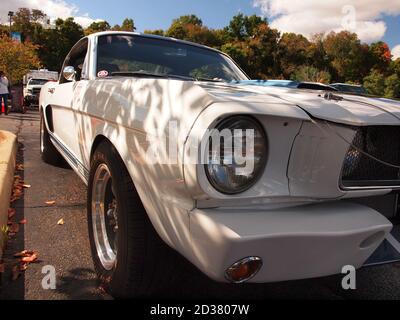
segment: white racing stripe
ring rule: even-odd
[[[386,238],[387,241],[395,248],[398,253],[400,253],[400,243],[393,235],[389,233]]]

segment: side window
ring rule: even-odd
[[[74,67],[75,71],[76,71],[75,80],[78,81],[82,80],[82,75],[87,64],[86,60],[87,56],[88,44],[88,39],[85,38],[78,42],[72,49],[69,54],[66,58],[63,65],[60,78],[60,83],[65,83],[69,82],[63,75],[63,71],[66,66],[70,66]]]

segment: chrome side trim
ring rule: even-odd
[[[49,132],[50,138],[51,141],[58,151],[62,154],[65,159],[71,166],[74,170],[80,177],[87,186],[89,179],[89,170],[70,152],[65,145],[58,140],[52,132]]]

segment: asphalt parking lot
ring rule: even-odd
[[[12,205],[17,209],[17,220],[26,219],[26,224],[22,226],[16,236],[10,240],[5,258],[11,260],[14,253],[26,249],[39,251],[39,263],[31,264],[22,276],[14,282],[5,276],[0,287],[0,299],[111,299],[98,285],[90,256],[86,220],[86,187],[71,169],[49,166],[41,161],[39,151],[39,116],[37,110],[30,110],[25,114],[11,113],[7,116],[0,116],[0,129],[17,133],[20,142],[18,160],[24,167],[24,171],[20,174],[31,187],[25,190],[25,196]],[[362,269],[357,272],[357,289],[346,291],[341,288],[342,275],[316,279],[281,283],[245,285],[234,286],[216,283],[208,279],[177,254],[176,263],[181,265],[183,272],[178,283],[166,292],[161,293],[161,297],[172,299],[333,299],[400,299],[400,263]],[[55,266],[57,278],[56,289],[46,290],[42,288],[42,268],[45,264]],[[55,201],[55,205],[47,205],[45,201]],[[61,219],[65,220],[63,226],[56,223]]]

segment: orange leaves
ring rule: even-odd
[[[65,222],[63,218],[61,218],[57,223],[57,225],[64,225]]]
[[[9,208],[8,211],[8,219],[12,219],[16,212],[17,211],[13,208]]]
[[[36,53],[38,46],[31,43],[32,42],[26,41],[23,43],[16,41],[11,40],[8,36],[4,35],[5,36],[0,36],[0,65],[3,70],[6,74],[9,79],[13,79],[16,81],[22,79],[25,74],[33,67],[40,67],[40,61]]]
[[[22,197],[24,188],[29,188],[32,186],[28,184],[25,184],[21,177],[19,175],[15,175],[14,177],[14,181],[12,195],[10,201],[11,203],[14,202]]]
[[[17,170],[15,171],[24,171],[24,166],[21,164],[17,164],[15,169]]]
[[[20,273],[26,271],[29,265],[29,264],[38,262],[38,254],[36,251],[28,250],[24,250],[15,254],[14,255],[15,258],[19,258],[19,263],[14,265],[12,269],[12,280],[14,281],[19,277]]]
[[[51,201],[46,201],[45,204],[48,205],[53,205],[57,202],[53,200]]]
[[[27,256],[21,258],[21,262],[26,263],[31,263],[35,262],[38,258],[38,257],[37,253],[33,252],[31,255]]]

